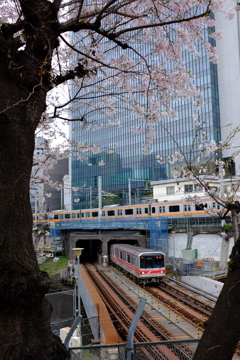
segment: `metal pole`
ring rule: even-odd
[[[92,207],[92,187],[90,187],[90,210]]]
[[[77,272],[78,279],[77,283],[78,293],[78,315],[81,316],[80,301],[80,255],[77,255],[77,260],[78,274]]]
[[[128,191],[129,201],[129,205],[131,205],[131,180],[129,177],[128,182]]]
[[[62,193],[63,185],[59,185],[61,186],[61,211],[63,208],[63,197]]]
[[[126,360],[133,360],[134,350],[133,342],[135,329],[136,329],[137,325],[142,313],[144,307],[147,301],[147,299],[143,298],[141,298],[137,309],[132,321],[131,325],[130,325],[127,337],[126,357]]]
[[[35,225],[37,221],[37,203],[36,196],[34,197],[35,203]]]
[[[99,216],[99,221],[101,217],[102,199],[102,180],[101,176],[98,176],[98,200]]]

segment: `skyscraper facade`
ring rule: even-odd
[[[144,141],[145,132],[137,134],[132,132],[136,119],[127,108],[123,106],[120,114],[102,118],[102,123],[119,124],[119,126],[105,126],[90,130],[85,128],[81,122],[73,122],[70,129],[71,139],[76,142],[95,144],[100,147],[101,152],[94,154],[89,152],[84,161],[80,161],[77,156],[72,156],[71,168],[72,186],[78,186],[80,202],[76,204],[72,203],[74,208],[86,207],[90,202],[89,192],[83,189],[91,188],[93,199],[92,205],[97,206],[93,196],[97,194],[98,176],[102,176],[102,186],[103,190],[116,193],[118,197],[118,203],[128,202],[129,180],[131,184],[132,196],[135,201],[139,201],[143,194],[147,195],[144,180],[157,180],[168,179],[172,177],[171,166],[168,162],[160,165],[156,160],[157,155],[166,158],[178,150],[178,144],[183,151],[188,151],[194,139],[193,120],[193,99],[187,100],[180,98],[174,104],[177,115],[174,119],[164,118],[161,124],[156,124],[154,130],[156,134],[152,144],[152,152],[146,155],[142,154],[142,145]],[[189,52],[183,49],[183,60],[189,73],[195,76],[194,84],[202,91],[205,104],[199,109],[199,120],[205,124],[205,130],[210,139],[221,141],[220,115],[218,75],[218,65],[210,62],[205,50],[200,43],[196,45],[199,56],[195,57]],[[210,43],[215,46],[215,39],[209,38]],[[206,29],[205,36],[209,35],[208,29]],[[101,123],[101,115],[99,115],[99,119]],[[168,129],[167,133],[164,128]]]

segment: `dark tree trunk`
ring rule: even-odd
[[[240,261],[240,240],[238,240],[234,246],[229,264],[229,269],[226,281],[220,294],[212,314],[207,323],[206,329],[201,339],[194,357],[193,360],[231,360],[239,339],[240,337]]]
[[[48,81],[44,79],[39,69],[44,52],[39,47],[45,47],[44,43],[38,42],[35,37],[32,43],[27,44],[26,50],[15,54],[10,41],[0,35],[0,175],[0,311],[0,358],[6,360],[32,359],[37,360],[60,360],[66,358],[67,352],[60,339],[51,332],[50,324],[51,306],[44,296],[48,291],[50,283],[47,273],[40,271],[38,265],[32,242],[32,216],[29,195],[29,182],[31,171],[34,146],[35,130],[45,109],[46,95],[48,88]],[[46,66],[50,67],[51,61],[51,55],[54,45],[50,46],[55,37],[48,42],[48,62]],[[39,63],[36,59],[39,51]],[[38,4],[45,2],[39,0]],[[30,3],[34,5],[34,0]]]

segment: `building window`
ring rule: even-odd
[[[170,195],[175,194],[175,187],[173,186],[168,186],[166,187],[167,195]]]
[[[189,193],[193,192],[193,184],[186,184],[188,185],[184,185],[184,191],[185,193]]]
[[[194,187],[194,191],[197,192],[202,192],[203,190],[203,186],[202,186],[199,184],[195,184]]]

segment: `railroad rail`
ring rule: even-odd
[[[137,303],[135,302],[118,286],[106,275],[105,271],[100,271],[96,266],[90,265],[86,265],[87,271],[104,298],[108,306],[121,326],[127,332],[137,307]],[[135,333],[135,341],[140,342],[166,340],[171,340],[175,337],[170,332],[153,319],[145,312],[143,312],[140,324],[139,323]],[[180,344],[176,344],[170,349],[165,345],[151,346],[146,350],[145,348],[144,352],[148,351],[148,359],[163,360],[169,359],[174,360],[178,360],[179,358],[189,360],[193,358],[193,352],[187,346]]]

